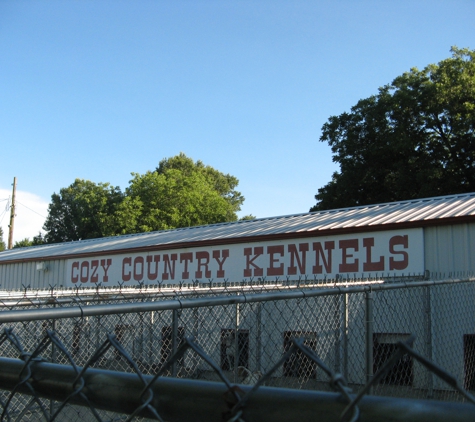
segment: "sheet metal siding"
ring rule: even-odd
[[[464,359],[464,344],[463,340],[465,334],[473,334],[473,328],[475,324],[475,314],[473,311],[473,299],[475,295],[475,287],[474,283],[460,285],[453,285],[438,292],[437,290],[431,292],[430,297],[430,314],[432,325],[431,341],[432,353],[432,360],[438,364],[447,371],[460,380],[464,380],[465,376]],[[434,383],[434,388],[446,389],[447,385],[444,381],[436,377]],[[452,318],[446,318],[449,313]]]
[[[462,272],[475,272],[475,223],[469,223],[457,225],[428,227],[424,229],[425,269],[431,272],[446,274],[445,276]]]
[[[29,286],[30,289],[42,289],[52,287],[58,288],[65,285],[66,275],[66,261],[62,260],[47,261],[48,271],[38,270],[36,269],[37,262],[14,263],[7,265],[0,265],[0,281],[1,279],[0,289],[11,290],[20,290]]]

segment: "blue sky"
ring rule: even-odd
[[[14,240],[35,236],[42,227],[51,195],[79,178],[126,188],[133,172],[143,173],[156,167],[160,160],[183,152],[241,180],[238,188],[246,199],[240,215],[273,216],[306,212],[315,203],[314,196],[336,169],[329,146],[319,141],[321,128],[331,115],[338,115],[412,67],[421,67],[450,57],[450,46],[475,48],[475,4],[474,0],[428,1],[368,1],[362,0],[278,1],[186,0],[166,1],[108,1],[0,0],[0,221],[6,241],[8,230],[8,204],[13,177],[17,177],[17,207]]]

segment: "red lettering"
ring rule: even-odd
[[[297,275],[297,267],[295,264],[296,260],[299,270],[300,274],[305,274],[306,270],[306,254],[309,249],[309,245],[306,243],[302,243],[298,245],[300,254],[298,253],[297,248],[295,244],[288,244],[288,251],[290,254],[290,265],[287,270],[289,275]]]
[[[312,269],[312,274],[323,274],[323,267],[320,263],[320,256],[322,260],[325,267],[325,271],[327,274],[332,273],[332,251],[335,247],[335,241],[327,241],[324,243],[324,247],[327,252],[327,257],[325,257],[321,243],[322,242],[313,242],[313,251],[315,251],[315,264]]]
[[[103,282],[107,282],[109,281],[108,276],[108,270],[110,267],[112,263],[112,259],[110,258],[108,259],[101,259],[100,264],[101,262],[101,267],[102,267],[104,271]]]
[[[195,255],[198,261],[197,270],[195,273],[195,277],[198,279],[203,277],[203,272],[201,269],[203,266],[204,270],[205,278],[210,278],[211,276],[211,272],[208,267],[210,259],[209,253],[205,251],[199,251],[201,252],[196,252],[196,254]]]
[[[71,279],[72,283],[77,283],[79,280],[79,276],[78,271],[75,275],[75,270],[79,270],[79,263],[80,262],[77,261],[73,262],[71,272]]]
[[[86,283],[89,279],[89,263],[88,261],[84,261],[81,263],[80,274],[80,280],[82,283]],[[84,271],[85,269],[85,273]]]
[[[215,260],[217,261],[219,268],[217,272],[217,277],[220,278],[224,278],[225,276],[225,272],[223,269],[223,265],[225,261],[229,256],[229,249],[225,249],[221,251],[217,250],[213,251],[212,255]],[[222,258],[220,261],[220,256],[222,256]]]
[[[174,280],[175,276],[175,266],[177,258],[177,254],[164,254],[163,256],[164,268],[164,272],[162,275],[162,279],[165,280],[170,280],[168,279]]]
[[[188,263],[192,262],[193,260],[193,255],[190,251],[189,253],[181,253],[180,256],[180,263],[184,262],[184,270],[182,273],[182,278],[185,279],[189,279]]]
[[[139,256],[134,259],[134,263],[133,274],[134,280],[139,281],[143,279],[144,269],[144,258],[141,256]],[[140,270],[137,269],[139,268]]]
[[[244,277],[259,276],[263,276],[263,269],[257,266],[254,262],[258,256],[262,255],[264,250],[263,247],[254,247],[254,257],[250,258],[253,252],[253,248],[244,248],[244,254],[246,257],[246,267],[244,270]],[[250,269],[251,264],[254,268],[254,270]]]
[[[129,267],[131,267],[132,263],[132,259],[131,257],[127,257],[123,259],[122,264],[122,280],[125,282],[130,281],[131,277],[131,270],[128,270],[127,274],[126,271],[126,265]]]
[[[358,239],[350,239],[346,240],[339,240],[339,247],[342,251],[342,262],[339,266],[339,272],[358,272],[359,262],[357,258],[352,262],[348,262],[348,259],[353,258],[353,254],[348,253],[348,249],[353,249],[356,253],[358,250]]]
[[[92,260],[91,263],[92,274],[91,275],[91,282],[93,283],[97,283],[98,281],[98,277],[97,270],[99,266],[99,260]]]
[[[402,260],[396,260],[392,257],[389,258],[389,270],[402,270],[408,267],[409,261],[409,257],[407,251],[397,251],[394,246],[401,246],[406,249],[408,248],[408,236],[406,235],[402,236],[398,235],[399,236],[394,236],[390,239],[389,244],[390,253],[396,255],[402,255]]]
[[[158,267],[160,259],[160,255],[155,255],[151,256],[147,256],[146,258],[147,264],[147,276],[149,280],[156,280],[156,279],[158,275]],[[155,268],[154,271],[152,271],[152,260],[155,264]]]
[[[280,265],[276,266],[274,265],[280,262],[278,258],[275,258],[275,255],[279,255],[282,257],[284,254],[284,245],[277,245],[275,246],[267,246],[267,252],[269,256],[269,266],[267,269],[267,275],[272,276],[277,276],[284,275],[284,264],[280,263]]]
[[[384,271],[384,256],[380,256],[379,261],[375,262],[372,262],[372,257],[371,250],[375,242],[374,238],[363,238],[363,247],[366,248],[366,262],[363,263],[363,272],[370,271]]]

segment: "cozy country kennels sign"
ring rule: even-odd
[[[423,229],[402,230],[365,233],[289,240],[231,244],[218,246],[119,254],[68,260],[68,281],[71,285],[100,283],[105,284],[170,283],[210,282],[237,281],[262,278],[283,280],[288,279],[333,277],[337,274],[361,275],[384,274],[398,275],[419,273],[423,272]]]

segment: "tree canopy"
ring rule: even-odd
[[[168,175],[172,169],[179,171],[184,175],[190,177],[194,174],[200,176],[209,189],[217,194],[225,200],[227,209],[224,221],[233,221],[237,220],[236,212],[240,211],[244,198],[241,193],[235,190],[239,182],[237,178],[228,174],[224,174],[210,166],[206,166],[199,160],[195,162],[182,153],[178,154],[180,155],[162,160],[156,170],[158,174]]]
[[[378,94],[361,100],[347,113],[331,117],[323,126],[320,141],[328,143],[331,147],[334,162],[339,163],[340,171],[333,174],[330,182],[318,190],[316,197],[317,203],[311,211],[475,191],[475,50],[453,48],[451,57],[436,64],[429,65],[422,70],[414,68],[398,77],[390,84],[380,88]]]
[[[20,248],[33,246],[33,241],[28,238],[25,238],[19,241],[16,241],[14,245],[13,246],[14,250],[16,248]]]
[[[1,226],[0,228],[0,251],[4,251],[6,249],[6,245],[3,239],[3,230]]]
[[[144,174],[132,173],[133,178],[124,192],[106,183],[99,183],[78,179],[68,187],[61,189],[59,194],[53,194],[44,228],[46,232],[44,240],[49,243],[151,231],[217,223],[237,220],[237,214],[245,198],[235,189],[238,184],[238,179],[192,159],[182,153],[177,156],[162,160],[154,171],[148,171]]]
[[[48,243],[54,243],[75,240],[95,238],[113,235],[117,232],[115,213],[124,196],[118,187],[113,187],[106,183],[95,183],[86,180],[76,179],[69,187],[60,189],[60,194],[53,193],[48,210],[48,215],[43,228],[46,232],[44,240]]]
[[[19,241],[16,241],[14,245],[13,244],[13,248],[20,248],[34,246],[41,245],[45,243],[44,238],[43,240],[43,235],[40,231],[36,237],[35,235],[31,241],[29,238],[25,238]]]
[[[126,191],[126,196],[141,205],[141,212],[137,218],[136,230],[140,232],[164,229],[193,226],[237,220],[236,212],[240,210],[240,206],[244,199],[239,192],[233,190],[239,181],[235,177],[221,173],[211,167],[203,165],[200,161],[195,162],[181,153],[180,155],[160,162],[159,166],[154,172],[150,171],[143,175],[133,173],[133,177]]]

